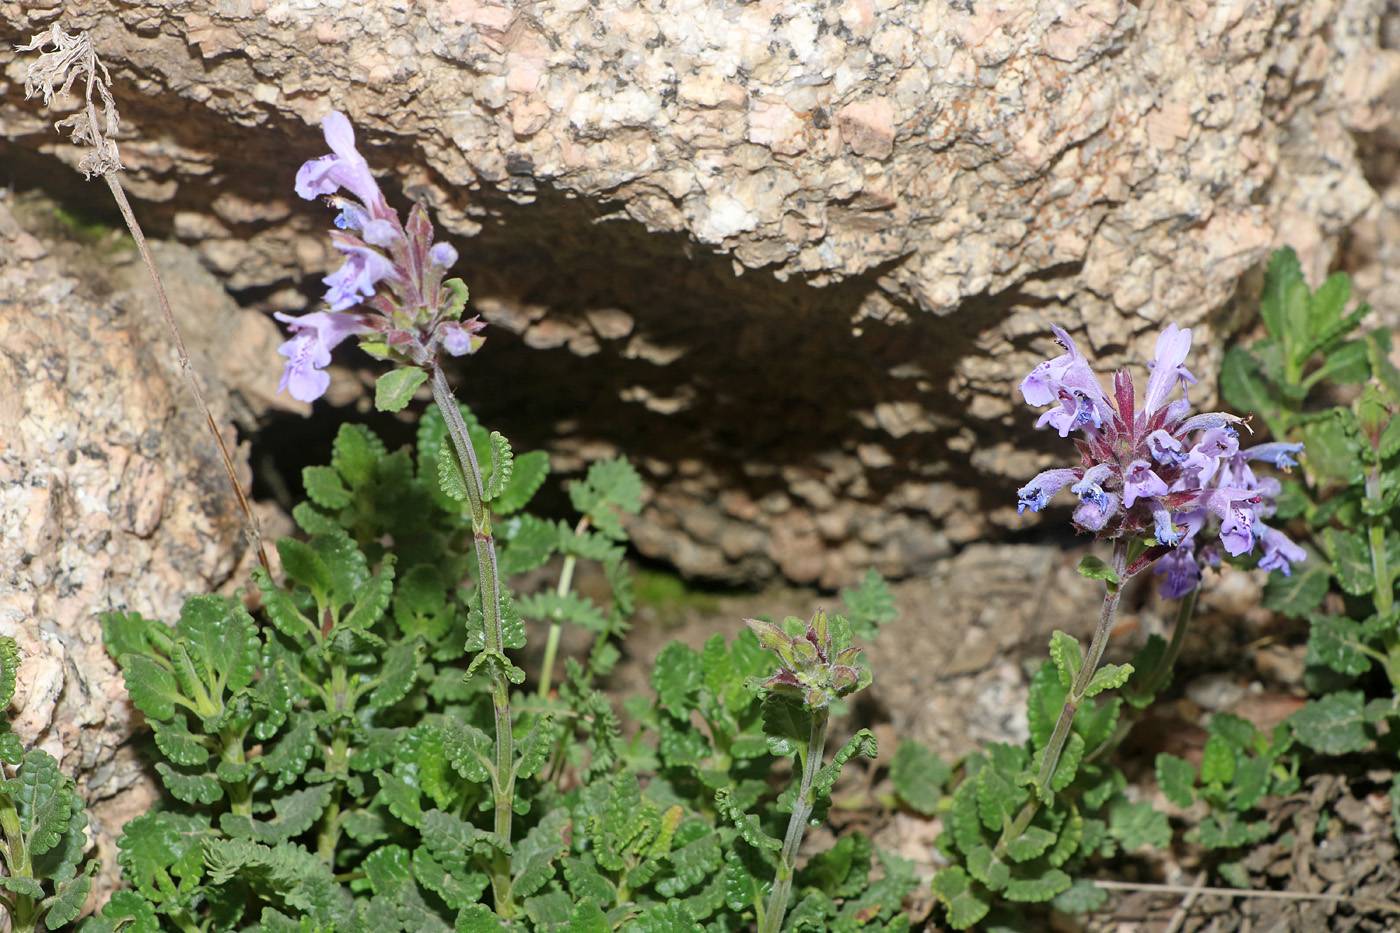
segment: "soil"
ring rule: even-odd
[[[1124,743],[1118,761],[1139,793],[1170,814],[1177,842],[1169,852],[1137,852],[1091,868],[1092,876],[1115,886],[1102,910],[1089,917],[1044,912],[1031,918],[1027,930],[1129,933],[1377,931],[1400,929],[1400,868],[1385,759],[1324,760],[1296,795],[1261,803],[1273,833],[1243,858],[1256,898],[1189,890],[1226,887],[1213,855],[1181,840],[1199,814],[1174,808],[1156,789],[1151,764],[1161,750],[1199,761],[1210,714],[1228,710],[1268,730],[1302,704],[1305,630],[1259,607],[1263,575],[1228,568],[1208,576],[1172,685]],[[1075,571],[1088,543],[1074,539],[1051,543],[973,545],[943,561],[928,576],[891,584],[900,615],[865,652],[876,679],[836,729],[872,728],[880,739],[881,759],[847,769],[835,794],[864,805],[836,809],[843,829],[859,828],[930,875],[943,864],[934,847],[941,821],[889,807],[888,757],[901,737],[922,741],[951,764],[987,741],[1024,742],[1029,674],[1043,661],[1051,632],[1061,628],[1086,642],[1099,610],[1101,591]],[[839,595],[779,586],[761,592],[696,599],[693,605],[643,606],[609,688],[618,699],[647,690],[653,659],[668,640],[677,639],[698,648],[713,632],[736,633],[745,618],[761,614],[809,616],[816,607],[839,608]],[[1124,660],[1152,633],[1168,635],[1177,604],[1161,601],[1149,576],[1128,583],[1107,660]],[[927,886],[909,905],[917,929],[944,930]],[[832,830],[825,828],[807,840],[814,850],[830,843]]]

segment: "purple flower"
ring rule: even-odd
[[[444,242],[433,245],[429,251],[429,257],[433,264],[443,269],[449,269],[456,264],[458,257],[456,249],[449,243]]]
[[[1073,521],[1084,529],[1098,533],[1119,510],[1119,497],[1113,493],[1101,492],[1091,497],[1085,497],[1073,513]]]
[[[1254,541],[1253,521],[1255,517],[1252,505],[1260,501],[1258,496],[1233,501],[1221,517],[1220,542],[1231,556],[1239,556],[1252,550]]]
[[[1147,439],[1148,447],[1153,459],[1161,463],[1174,464],[1182,462],[1184,458],[1182,452],[1182,443],[1165,430],[1158,429],[1150,433]]]
[[[485,338],[478,335],[486,325],[476,317],[464,322],[449,321],[439,325],[437,331],[444,349],[453,356],[461,356],[473,353],[484,343]]]
[[[321,370],[330,363],[332,349],[349,336],[368,330],[355,316],[328,312],[316,312],[295,318],[278,312],[274,316],[288,325],[294,336],[279,347],[278,353],[288,358],[277,392],[288,390],[293,397],[304,402],[311,402],[322,396],[329,386],[329,375]]]
[[[325,299],[330,303],[332,311],[343,311],[375,295],[375,285],[382,280],[395,277],[397,273],[395,265],[381,253],[366,246],[337,242],[335,247],[347,257],[341,268],[322,280],[328,287]]]
[[[1165,599],[1176,599],[1187,595],[1200,581],[1202,574],[1189,542],[1171,551],[1159,560],[1154,570],[1154,575],[1166,577],[1159,588],[1159,595]]]
[[[1128,467],[1123,476],[1123,500],[1125,508],[1130,508],[1139,497],[1146,498],[1164,495],[1169,491],[1166,483],[1151,468],[1147,460],[1135,460]]]
[[[387,204],[364,159],[356,149],[353,127],[347,117],[339,111],[333,111],[321,120],[325,139],[333,153],[305,163],[297,173],[295,187],[297,195],[309,200],[321,195],[333,194],[337,189],[343,188],[351,192],[372,213],[379,215],[378,207],[388,212]]]
[[[1307,556],[1303,548],[1293,542],[1283,533],[1259,523],[1259,527],[1262,531],[1260,538],[1264,553],[1258,565],[1261,569],[1268,570],[1278,569],[1286,576],[1291,576],[1291,565],[1303,562]]]
[[[1179,381],[1184,391],[1187,384],[1194,384],[1197,380],[1183,365],[1191,344],[1191,330],[1179,328],[1172,322],[1161,332],[1156,343],[1150,378],[1143,407],[1144,415],[1149,416],[1158,410]]]
[[[1048,502],[1051,497],[1062,488],[1080,477],[1080,471],[1069,469],[1048,470],[1039,474],[1018,491],[1018,514],[1023,513],[1024,509],[1029,508],[1034,512],[1040,511]]]
[[[1184,391],[1198,380],[1186,367],[1192,332],[1170,323],[1158,337],[1147,387],[1139,408],[1131,376],[1125,370],[1115,374],[1110,397],[1068,334],[1057,327],[1054,335],[1066,352],[1035,367],[1018,388],[1030,404],[1047,407],[1036,426],[1050,425],[1064,437],[1075,430],[1081,468],[1045,471],[1018,492],[1018,510],[1039,510],[1066,484],[1080,498],[1072,519],[1079,528],[1109,538],[1152,536],[1158,548],[1171,550],[1157,571],[1166,577],[1163,595],[1181,596],[1199,581],[1202,563],[1218,562],[1220,546],[1236,557],[1250,552],[1258,540],[1266,547],[1259,564],[1267,569],[1286,569],[1301,553],[1291,541],[1261,523],[1273,514],[1280,484],[1270,476],[1256,477],[1248,463],[1260,459],[1284,469],[1294,464],[1301,445],[1274,443],[1241,451],[1237,427],[1247,420],[1221,411],[1192,415]],[[1218,533],[1205,542],[1200,539],[1210,516],[1218,517]],[[1172,399],[1179,386],[1183,397]]]
[[[1303,449],[1302,443],[1273,442],[1256,445],[1244,451],[1243,456],[1250,460],[1265,460],[1277,468],[1286,472],[1298,464],[1295,458]]]

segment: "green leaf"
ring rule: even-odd
[[[393,370],[379,377],[376,384],[375,406],[378,411],[387,412],[397,412],[404,408],[412,398],[415,392],[427,379],[427,373],[416,367],[405,367]]]
[[[553,727],[553,713],[545,713],[537,718],[530,732],[520,746],[521,752],[517,773],[519,779],[529,778],[539,772],[552,754],[555,744],[555,731]]]
[[[948,923],[953,929],[960,930],[967,929],[985,917],[990,907],[990,899],[985,889],[974,881],[962,867],[950,866],[938,871],[933,880],[933,892],[948,910]]]
[[[1293,566],[1291,576],[1285,576],[1280,573],[1271,573],[1263,593],[1263,605],[1268,609],[1295,617],[1304,617],[1320,605],[1329,588],[1330,568],[1305,546],[1305,550],[1309,550],[1309,558],[1301,567]]]
[[[484,872],[469,872],[462,869],[461,863],[448,858],[449,867],[432,856],[426,847],[421,846],[413,852],[412,867],[416,879],[425,887],[441,897],[450,908],[457,910],[476,904],[489,883],[489,878]],[[492,915],[496,922],[496,930],[499,930],[499,918]]]
[[[1077,677],[1083,662],[1082,650],[1077,640],[1062,631],[1056,630],[1052,636],[1049,649],[1050,655],[1056,667],[1061,685],[1067,690]]]
[[[381,618],[391,602],[394,585],[396,556],[392,554],[386,554],[373,575],[348,594],[353,606],[338,622],[336,629],[347,629],[366,636],[371,626]]]
[[[412,869],[411,854],[401,846],[389,845],[378,848],[361,862],[361,868],[375,895],[392,897],[407,885],[414,883]]]
[[[879,627],[894,620],[898,615],[892,594],[884,578],[873,568],[869,568],[857,589],[842,588],[840,595],[847,611],[845,615],[850,620],[854,636],[859,639],[869,641],[877,636]]]
[[[1222,787],[1228,785],[1233,781],[1237,764],[1236,753],[1227,742],[1217,735],[1213,735],[1208,738],[1203,753],[1200,775],[1201,783],[1206,785],[1217,784]]]
[[[977,775],[976,782],[978,809],[982,824],[993,833],[1000,833],[1015,817],[1017,812],[1025,801],[1026,795],[1023,789],[1017,787],[993,766],[983,768]]]
[[[1370,546],[1362,534],[1327,527],[1323,532],[1328,554],[1333,563],[1338,582],[1344,591],[1354,596],[1363,596],[1374,590],[1375,580],[1372,572]]]
[[[1046,852],[1057,839],[1057,834],[1050,830],[1033,825],[1028,827],[1022,835],[1010,841],[1007,848],[1007,854],[1013,861],[1022,862],[1035,858]]]
[[[1226,351],[1222,364],[1220,379],[1221,396],[1237,411],[1269,414],[1282,407],[1277,391],[1266,379],[1259,364],[1249,352],[1239,347],[1232,347]]]
[[[1322,664],[1340,673],[1352,676],[1359,676],[1371,668],[1373,659],[1366,653],[1367,643],[1361,624],[1347,617],[1317,614],[1309,615],[1310,626],[1307,659],[1309,664]]]
[[[253,621],[239,601],[219,596],[191,596],[184,603],[176,630],[177,637],[186,640],[195,650],[202,680],[208,685],[211,697],[217,702],[221,692],[236,693],[251,684],[259,652],[259,645]]]
[[[1008,899],[1013,901],[1035,903],[1047,901],[1070,888],[1073,882],[1069,875],[1059,869],[1049,868],[1038,876],[1026,878],[1013,878],[1006,886],[1005,894]]]
[[[459,462],[455,447],[449,440],[442,440],[438,457],[438,473],[440,488],[450,498],[459,502],[467,500],[468,495],[468,487],[463,469]]]
[[[143,655],[123,655],[122,665],[125,684],[132,702],[148,719],[165,720],[174,716],[176,703],[186,706],[190,705],[180,691],[174,674],[151,658]]]
[[[764,698],[761,709],[765,740],[771,754],[779,756],[793,756],[806,747],[811,735],[811,714],[795,696],[773,693]]]
[[[703,673],[699,654],[693,649],[678,641],[672,641],[665,646],[657,657],[651,675],[651,686],[656,691],[660,705],[675,716],[683,716],[693,705],[690,698],[703,682]]]
[[[510,845],[498,834],[481,830],[454,815],[438,810],[430,810],[422,815],[422,836],[424,843],[435,857],[442,859],[460,858],[467,853],[487,854],[497,852],[509,855],[513,851]]]
[[[1005,861],[995,855],[991,848],[986,844],[975,847],[969,854],[966,862],[969,873],[993,891],[999,891],[1005,888],[1012,876],[1010,868]]]
[[[459,774],[468,781],[485,782],[489,777],[495,742],[484,732],[452,715],[443,716],[441,731],[444,749],[448,760]]]
[[[92,879],[101,866],[97,859],[90,861],[84,873],[57,885],[54,896],[47,903],[47,911],[44,917],[45,928],[50,931],[57,930],[73,922],[81,911],[85,904],[92,885]]]
[[[256,820],[246,815],[227,813],[220,815],[219,827],[231,837],[242,838],[269,845],[285,841],[306,832],[321,816],[330,800],[330,785],[322,784],[304,788],[273,798],[272,805],[276,818],[270,821]]]
[[[573,624],[595,634],[605,632],[608,627],[608,617],[590,600],[580,596],[571,590],[562,594],[554,590],[545,590],[536,594],[519,598],[518,609],[525,619]]]
[[[1106,664],[1095,672],[1085,691],[1085,697],[1090,698],[1108,689],[1115,689],[1122,686],[1132,674],[1134,669],[1130,664],[1117,665],[1113,664]]]
[[[1303,429],[1304,454],[1307,464],[1324,479],[1352,485],[1360,485],[1365,481],[1362,469],[1363,444],[1360,438],[1360,427],[1354,413],[1344,408],[1336,408],[1329,411],[1330,417],[1307,424]]]
[[[336,510],[348,507],[352,501],[349,491],[344,487],[339,473],[331,466],[306,466],[302,472],[303,485],[311,501],[324,509]]]
[[[173,763],[186,767],[201,767],[208,761],[210,753],[199,737],[190,732],[185,717],[179,716],[166,721],[156,720],[149,720],[157,746]]]
[[[1132,852],[1145,845],[1159,849],[1166,847],[1171,842],[1171,830],[1165,814],[1155,810],[1148,801],[1131,802],[1120,795],[1109,803],[1109,835],[1119,841],[1125,851]]]
[[[873,733],[867,729],[861,729],[840,748],[828,763],[818,770],[813,779],[811,792],[817,800],[827,796],[845,764],[853,757],[858,755],[873,759],[878,756],[878,743]]]
[[[1099,558],[1093,555],[1085,555],[1081,560],[1077,571],[1087,579],[1096,580],[1103,580],[1110,590],[1116,589],[1120,582],[1118,574],[1107,564]]]
[[[282,566],[289,580],[308,587],[322,598],[330,591],[333,583],[329,569],[323,560],[309,544],[290,538],[277,539],[276,546]]]
[[[514,467],[513,457],[510,445],[506,438],[498,432],[492,431],[490,437],[491,455],[490,459],[492,471],[483,491],[483,500],[490,501],[501,495],[511,478]]]
[[[1363,711],[1363,695],[1357,691],[1345,691],[1330,694],[1318,700],[1312,700],[1289,717],[1296,739],[1320,752],[1336,755],[1359,751],[1369,746],[1371,741],[1366,729]]]
[[[371,704],[379,708],[389,707],[403,699],[415,683],[422,661],[422,643],[415,639],[411,641],[402,641],[392,644],[384,655],[383,664],[376,678],[379,682],[369,698]]]
[[[593,462],[584,480],[570,485],[569,494],[575,510],[587,516],[598,530],[614,540],[625,540],[626,532],[613,508],[634,514],[640,511],[643,486],[640,476],[625,457]]]
[[[1269,788],[1273,763],[1270,758],[1265,757],[1243,756],[1239,762],[1234,778],[1232,807],[1240,811],[1247,810],[1257,805]]]
[[[376,800],[382,802],[395,817],[412,827],[420,827],[424,821],[424,814],[421,804],[421,794],[420,789],[397,776],[381,769],[374,772],[380,786],[380,790]]]
[[[1195,768],[1187,760],[1165,753],[1160,753],[1156,756],[1155,765],[1156,778],[1159,787],[1168,800],[1178,807],[1186,808],[1191,805],[1193,798],[1192,790],[1196,776]]]
[[[529,571],[541,566],[555,551],[559,543],[560,530],[559,525],[528,514],[521,514],[507,518],[499,524],[500,536],[505,546],[499,558],[499,570],[502,576],[508,576]],[[517,461],[517,481],[520,474],[520,469],[525,457]],[[494,510],[499,511],[502,500],[497,500],[493,505]]]
[[[172,796],[181,801],[192,804],[196,803],[211,804],[215,803],[223,797],[223,787],[216,776],[208,773],[188,774],[177,770],[164,762],[156,762],[155,769],[160,774],[163,783]]]
[[[1267,269],[1260,309],[1262,317],[1270,335],[1282,338],[1294,344],[1302,344],[1308,336],[1308,292],[1297,255],[1291,247],[1283,247],[1273,253]]]
[[[1058,792],[1068,787],[1076,775],[1085,751],[1085,743],[1082,735],[1077,732],[1071,732],[1062,752],[1050,782],[1051,790]],[[1046,751],[1042,749],[1037,755],[1038,760]]]
[[[890,763],[890,776],[896,792],[904,803],[917,812],[927,816],[933,815],[936,811],[945,786],[951,777],[951,768],[934,752],[918,742],[910,739],[901,739]]]
[[[1052,906],[1061,912],[1070,914],[1089,913],[1099,910],[1107,899],[1107,892],[1094,884],[1090,879],[1077,879],[1069,888],[1052,898]]]
[[[504,491],[491,502],[491,511],[498,515],[509,515],[522,509],[533,499],[549,474],[549,454],[542,450],[534,450],[521,454],[515,458],[515,468]]]

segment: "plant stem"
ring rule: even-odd
[[[442,369],[433,362],[430,381],[435,401],[443,416],[465,480],[471,512],[475,546],[478,559],[478,585],[484,622],[486,651],[502,660],[487,665],[491,686],[495,725],[495,762],[492,784],[494,800],[494,832],[509,845],[511,839],[513,794],[515,781],[513,731],[509,702],[509,685],[504,668],[504,647],[497,562],[488,509],[483,499],[483,479],[467,428]],[[492,857],[492,883],[496,912],[505,919],[511,919],[516,911],[510,893],[511,870],[510,857],[497,848]]]
[[[1151,673],[1145,679],[1141,688],[1134,688],[1135,694],[1153,698],[1169,679],[1183,644],[1200,590],[1198,585],[1181,598],[1171,639],[1166,649]],[[1136,716],[1121,716],[1112,734],[1097,747],[1085,755],[1085,762],[1095,761],[1112,752],[1126,737],[1137,720]]]
[[[1110,565],[1118,578],[1118,584],[1108,583],[1099,619],[1093,634],[1087,655],[1068,692],[1057,723],[1045,747],[1041,766],[1037,775],[1038,788],[1049,788],[1078,711],[1107,645],[1114,623],[1122,589],[1127,581],[1125,577],[1129,539],[1119,537],[1114,543]],[[1004,829],[995,849],[996,857],[1005,857],[1007,845],[1022,835],[1041,806],[1039,797],[1033,793],[1014,821]]]
[[[760,928],[760,933],[777,933],[781,928],[795,874],[797,853],[815,802],[813,783],[822,763],[830,711],[824,706],[817,709],[812,709],[809,738],[803,757],[799,789],[794,801],[776,872],[774,884]]]
[[[537,694],[541,699],[547,698],[551,686],[553,670],[563,625],[558,619],[551,620],[543,658],[542,669]],[[556,594],[562,597],[568,594],[572,587],[572,580],[577,562],[577,554],[567,554],[564,560],[556,590]],[[586,516],[579,521],[573,533],[577,536],[582,536],[587,530],[590,521]]]

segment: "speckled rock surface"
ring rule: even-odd
[[[23,742],[49,750],[79,780],[90,806],[94,844],[105,850],[103,891],[115,877],[115,836],[127,818],[143,811],[153,798],[131,738],[134,713],[115,665],[103,648],[98,612],[134,611],[173,622],[186,595],[247,584],[247,555],[227,479],[186,386],[131,247],[106,239],[83,246],[42,236],[42,228],[56,229],[52,207],[30,198],[0,200],[0,381],[6,388],[0,410],[0,633],[17,639],[22,659],[10,722]],[[221,327],[189,340],[192,358],[217,421],[228,426],[226,441],[235,445],[229,393],[220,384],[243,363],[242,353],[213,354],[220,342],[236,336],[241,344],[266,343],[275,330],[259,313],[239,310],[187,249],[176,247],[156,250],[171,295],[195,308],[221,313]],[[263,518],[270,532],[284,530],[270,511]],[[258,403],[240,398],[235,406],[251,411]],[[246,449],[238,460],[246,473]]]
[[[872,565],[889,574],[915,573],[963,543],[1022,525],[1010,493],[1050,457],[1011,387],[1049,349],[1048,324],[1062,322],[1108,363],[1141,358],[1164,321],[1191,326],[1210,360],[1244,319],[1230,303],[1242,275],[1284,242],[1297,246],[1314,278],[1354,241],[1359,285],[1392,286],[1399,200],[1389,167],[1400,60],[1383,0],[1256,2],[1149,0],[731,2],[654,0],[412,3],[162,2],[74,4],[64,24],[88,28],[113,67],[134,191],[151,226],[190,243],[226,284],[266,310],[299,310],[331,262],[324,208],[297,202],[289,187],[297,163],[324,150],[313,124],[333,106],[348,111],[393,191],[429,203],[464,255],[463,273],[495,336],[462,379],[464,396],[522,447],[548,445],[561,469],[618,449],[646,467],[650,499],[634,530],[640,549],[696,575],[737,582],[781,574],[795,581],[838,585]],[[66,190],[59,164],[77,160],[18,89],[24,62],[0,51],[0,155],[22,183]],[[0,39],[14,40],[49,24],[62,8],[0,1]],[[1400,299],[1367,295],[1394,316]]]

